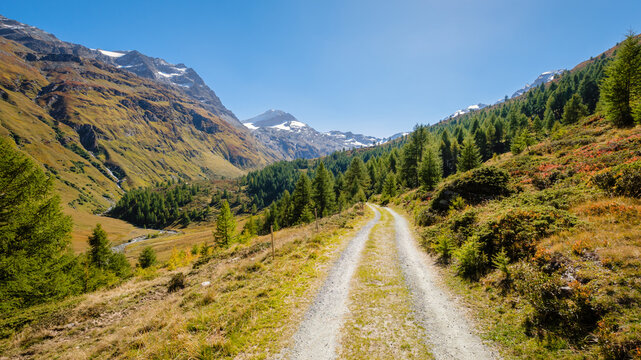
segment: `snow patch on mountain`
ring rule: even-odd
[[[97,51],[98,51],[104,55],[114,58],[118,58],[125,55],[127,53],[120,52],[110,51],[98,49]]]

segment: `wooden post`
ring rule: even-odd
[[[319,226],[317,213],[317,209],[315,207],[314,210],[315,219],[316,231],[317,235],[319,232]]]
[[[274,261],[275,259],[274,240],[273,226],[274,225],[270,225],[271,241],[272,251],[272,255]]]

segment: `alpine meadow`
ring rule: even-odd
[[[497,0],[482,5],[426,1],[302,3],[278,0],[273,2],[219,3],[199,2],[151,9],[142,2],[102,4],[0,4],[0,21],[0,359],[641,359],[641,42],[638,3],[625,1],[614,3],[515,4]],[[551,68],[511,95],[501,96],[523,75]],[[490,104],[478,103],[453,112],[449,104],[467,102],[471,98],[501,98]],[[283,110],[261,110],[275,105],[288,107],[304,121]]]

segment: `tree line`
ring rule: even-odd
[[[196,195],[204,191],[198,184],[192,184],[167,182],[159,184],[155,187],[138,188],[126,192],[108,213],[109,215],[126,221],[138,226],[145,227],[162,228],[174,224],[188,225],[193,221],[200,221],[206,219],[209,215],[209,207],[189,210],[182,208],[191,203]]]

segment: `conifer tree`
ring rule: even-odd
[[[432,148],[427,148],[423,157],[420,169],[420,176],[421,184],[424,188],[429,190],[433,189],[440,180],[442,175],[442,166],[440,157],[439,157],[436,149]]]
[[[138,265],[142,268],[148,268],[156,264],[157,260],[157,257],[155,252],[152,247],[146,246],[140,254],[138,258]]]
[[[396,177],[393,172],[389,172],[386,177],[385,180],[382,190],[382,198],[384,199],[388,199],[396,196],[397,194],[397,188]]]
[[[582,80],[579,86],[578,91],[584,103],[587,107],[588,113],[590,114],[594,113],[597,104],[599,99],[600,93],[599,88],[596,82],[593,77],[588,76]]]
[[[443,169],[442,173],[444,177],[446,177],[454,173],[456,169],[456,161],[454,156],[452,153],[452,144],[450,140],[449,135],[447,129],[442,133],[441,138],[440,151],[442,158],[442,165]]]
[[[572,124],[577,122],[577,121],[588,113],[588,109],[582,102],[581,96],[578,94],[574,94],[571,98],[566,104],[564,108],[563,116],[562,120],[564,124]]]
[[[332,175],[328,170],[327,171],[322,161],[316,172],[313,183],[313,189],[312,198],[316,207],[318,212],[318,216],[326,216],[330,214],[334,211],[335,203],[335,196],[333,188],[333,182]]]
[[[64,215],[60,208],[60,201],[53,191],[53,179],[49,177],[30,159],[21,153],[6,138],[0,138],[0,314],[13,307],[27,306],[47,300],[61,297],[73,292],[73,279],[65,269],[76,261],[69,252],[69,241],[72,224],[70,218]]]
[[[292,195],[292,215],[293,223],[297,223],[302,221],[302,215],[307,207],[309,211],[309,207],[312,201],[312,186],[311,182],[309,178],[306,174],[301,174],[296,184],[295,189]]]
[[[606,73],[607,77],[602,84],[601,93],[605,106],[607,117],[615,126],[623,127],[633,125],[636,116],[637,121],[641,120],[641,46],[635,36],[631,32],[621,44],[617,52],[616,58],[610,64],[606,69]]]
[[[369,174],[368,176],[367,170],[363,162],[359,157],[355,157],[351,162],[348,168],[345,173],[344,178],[346,190],[348,193],[348,198],[352,198],[355,196],[359,189],[368,189],[370,184]]]
[[[217,243],[222,246],[226,246],[230,244],[234,237],[235,228],[236,228],[235,220],[232,214],[227,200],[222,200],[220,212],[217,218],[216,226],[216,230],[214,234],[214,237]]]
[[[89,246],[90,244],[89,257],[92,265],[96,267],[101,269],[105,269],[109,266],[110,258],[112,253],[110,243],[107,238],[107,234],[102,228],[101,224],[97,224],[92,233],[88,238]]]
[[[457,166],[457,171],[462,172],[467,171],[475,168],[481,166],[481,156],[479,150],[474,141],[469,135],[463,142],[463,146],[460,153],[458,157]]]

